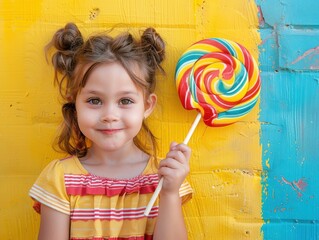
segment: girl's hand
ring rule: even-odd
[[[183,144],[177,144],[176,142],[172,142],[170,146],[170,150],[167,154],[165,159],[160,162],[158,172],[160,176],[164,178],[163,186],[161,191],[161,195],[165,194],[175,194],[175,195],[179,193],[179,189],[189,172],[189,162],[191,150],[187,145]]]

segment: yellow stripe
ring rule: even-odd
[[[145,233],[152,236],[154,229],[156,219],[147,218],[135,220],[129,220],[119,221],[115,220],[107,221],[96,220],[94,221],[90,220],[86,221],[73,221],[72,226],[71,237],[77,237],[79,238],[85,236],[101,236],[108,237],[117,236],[121,237],[138,236],[143,236]],[[146,230],[144,229],[146,225]],[[112,226],[111,228],[108,226]]]

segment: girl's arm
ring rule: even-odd
[[[40,228],[39,233],[38,240],[68,240],[69,238],[69,225],[70,219],[69,215],[59,212],[45,205],[41,204],[41,215]]]
[[[164,178],[163,186],[160,194],[159,207],[159,213],[154,232],[154,240],[187,240],[187,232],[184,221],[182,210],[181,198],[179,196],[179,189],[186,177],[189,171],[190,148],[184,144],[180,144],[172,143],[170,150],[165,159],[160,162],[158,174]]]

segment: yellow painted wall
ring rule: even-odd
[[[55,31],[69,21],[73,21],[78,24],[85,35],[116,26],[116,32],[131,29],[136,32],[140,27],[154,26],[166,40],[168,56],[164,66],[167,71],[167,76],[160,79],[158,86],[159,104],[151,122],[151,126],[160,140],[161,153],[164,155],[168,148],[169,142],[173,140],[182,141],[196,115],[195,112],[184,110],[178,99],[173,78],[176,63],[182,52],[192,43],[203,38],[214,37],[221,37],[240,42],[250,50],[258,60],[258,44],[260,40],[257,29],[257,10],[254,0],[134,0],[120,1],[108,0],[82,1],[48,0],[1,0],[0,5],[0,150],[2,154],[0,162],[0,239],[35,239],[38,230],[39,216],[32,211],[32,203],[28,196],[28,190],[44,166],[59,155],[51,149],[51,143],[61,116],[57,98],[57,92],[52,83],[53,74],[52,69],[45,61],[43,47],[50,39]],[[191,162],[191,173],[188,178],[195,190],[194,198],[184,207],[184,211],[189,232],[189,239],[260,239],[261,215],[261,187],[260,183],[261,165],[261,149],[259,138],[258,105],[252,113],[239,123],[223,128],[208,128],[201,122],[189,144],[193,150]]]

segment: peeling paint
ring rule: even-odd
[[[314,48],[308,50],[308,51],[305,52],[300,56],[292,62],[291,63],[291,64],[295,64],[300,61],[307,57],[311,59],[313,55],[318,55],[319,53],[319,46]],[[319,69],[319,64],[318,62],[318,66],[311,66],[311,69]]]
[[[286,184],[290,186],[291,186],[292,189],[297,193],[298,197],[302,197],[302,193],[306,187],[307,185],[307,183],[303,180],[305,179],[300,179],[297,181],[288,181],[286,178],[282,177],[282,181]]]
[[[261,6],[258,6],[258,17],[259,25],[260,27],[264,27],[265,25],[265,21],[262,10]]]

